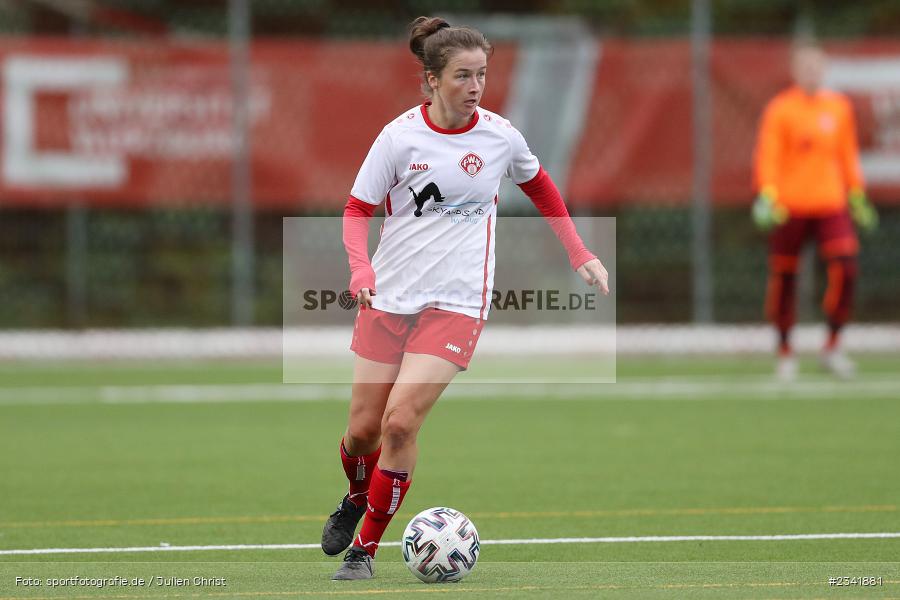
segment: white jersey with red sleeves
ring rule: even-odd
[[[462,129],[446,130],[431,123],[424,105],[406,111],[384,128],[369,151],[351,191],[353,197],[374,205],[386,202],[384,223],[379,244],[371,263],[376,275],[375,308],[391,313],[410,314],[432,307],[486,319],[489,311],[494,275],[494,236],[499,186],[502,176],[510,177],[518,185],[536,177],[540,167],[521,134],[505,119],[479,107],[470,123]]]

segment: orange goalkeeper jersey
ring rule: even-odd
[[[842,94],[822,90],[812,97],[796,85],[782,92],[769,102],[763,115],[755,153],[755,179],[759,190],[771,185],[776,192],[777,201],[785,206],[794,216],[816,216],[836,213],[845,209],[848,189],[864,187],[859,161],[855,121],[851,105]]]

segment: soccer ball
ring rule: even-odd
[[[459,581],[469,574],[476,564],[480,549],[480,542],[476,528],[464,514],[454,509],[443,507],[436,507],[422,511],[411,520],[405,530],[401,541],[402,553],[406,565],[414,575],[424,582],[429,583]]]

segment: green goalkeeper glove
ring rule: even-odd
[[[857,188],[852,190],[849,195],[849,203],[850,213],[853,220],[860,228],[866,232],[872,232],[877,228],[879,219],[877,211],[872,204],[868,201],[864,192]]]
[[[777,203],[775,190],[771,186],[767,186],[762,189],[754,203],[752,209],[752,216],[755,224],[762,231],[768,231],[775,226],[784,224],[788,219],[788,210],[782,205]]]

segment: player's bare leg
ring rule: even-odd
[[[372,474],[380,456],[381,422],[392,386],[400,368],[399,364],[380,363],[357,356],[355,366],[348,426],[341,443],[340,451],[342,463],[349,482],[349,491],[338,504],[337,510],[330,515],[323,529],[321,546],[326,554],[333,556],[345,550],[351,543],[358,523],[365,511],[367,494]]]
[[[383,449],[379,464],[379,468],[405,472],[411,477],[415,467],[418,451],[416,437],[427,415],[460,368],[447,360],[432,355],[406,353],[386,407],[381,424],[383,439]]]
[[[373,559],[382,536],[409,488],[417,457],[417,435],[427,415],[441,394],[460,369],[449,361],[431,355],[406,353],[390,393],[381,423],[383,447],[378,466],[372,477],[366,517],[353,545],[344,557],[344,562],[332,579],[368,579],[374,576]]]
[[[354,456],[369,454],[375,451],[381,442],[381,424],[389,396],[400,369],[400,364],[389,364],[376,362],[357,356],[354,367],[354,374],[348,423],[348,427],[344,439],[345,448]]]

